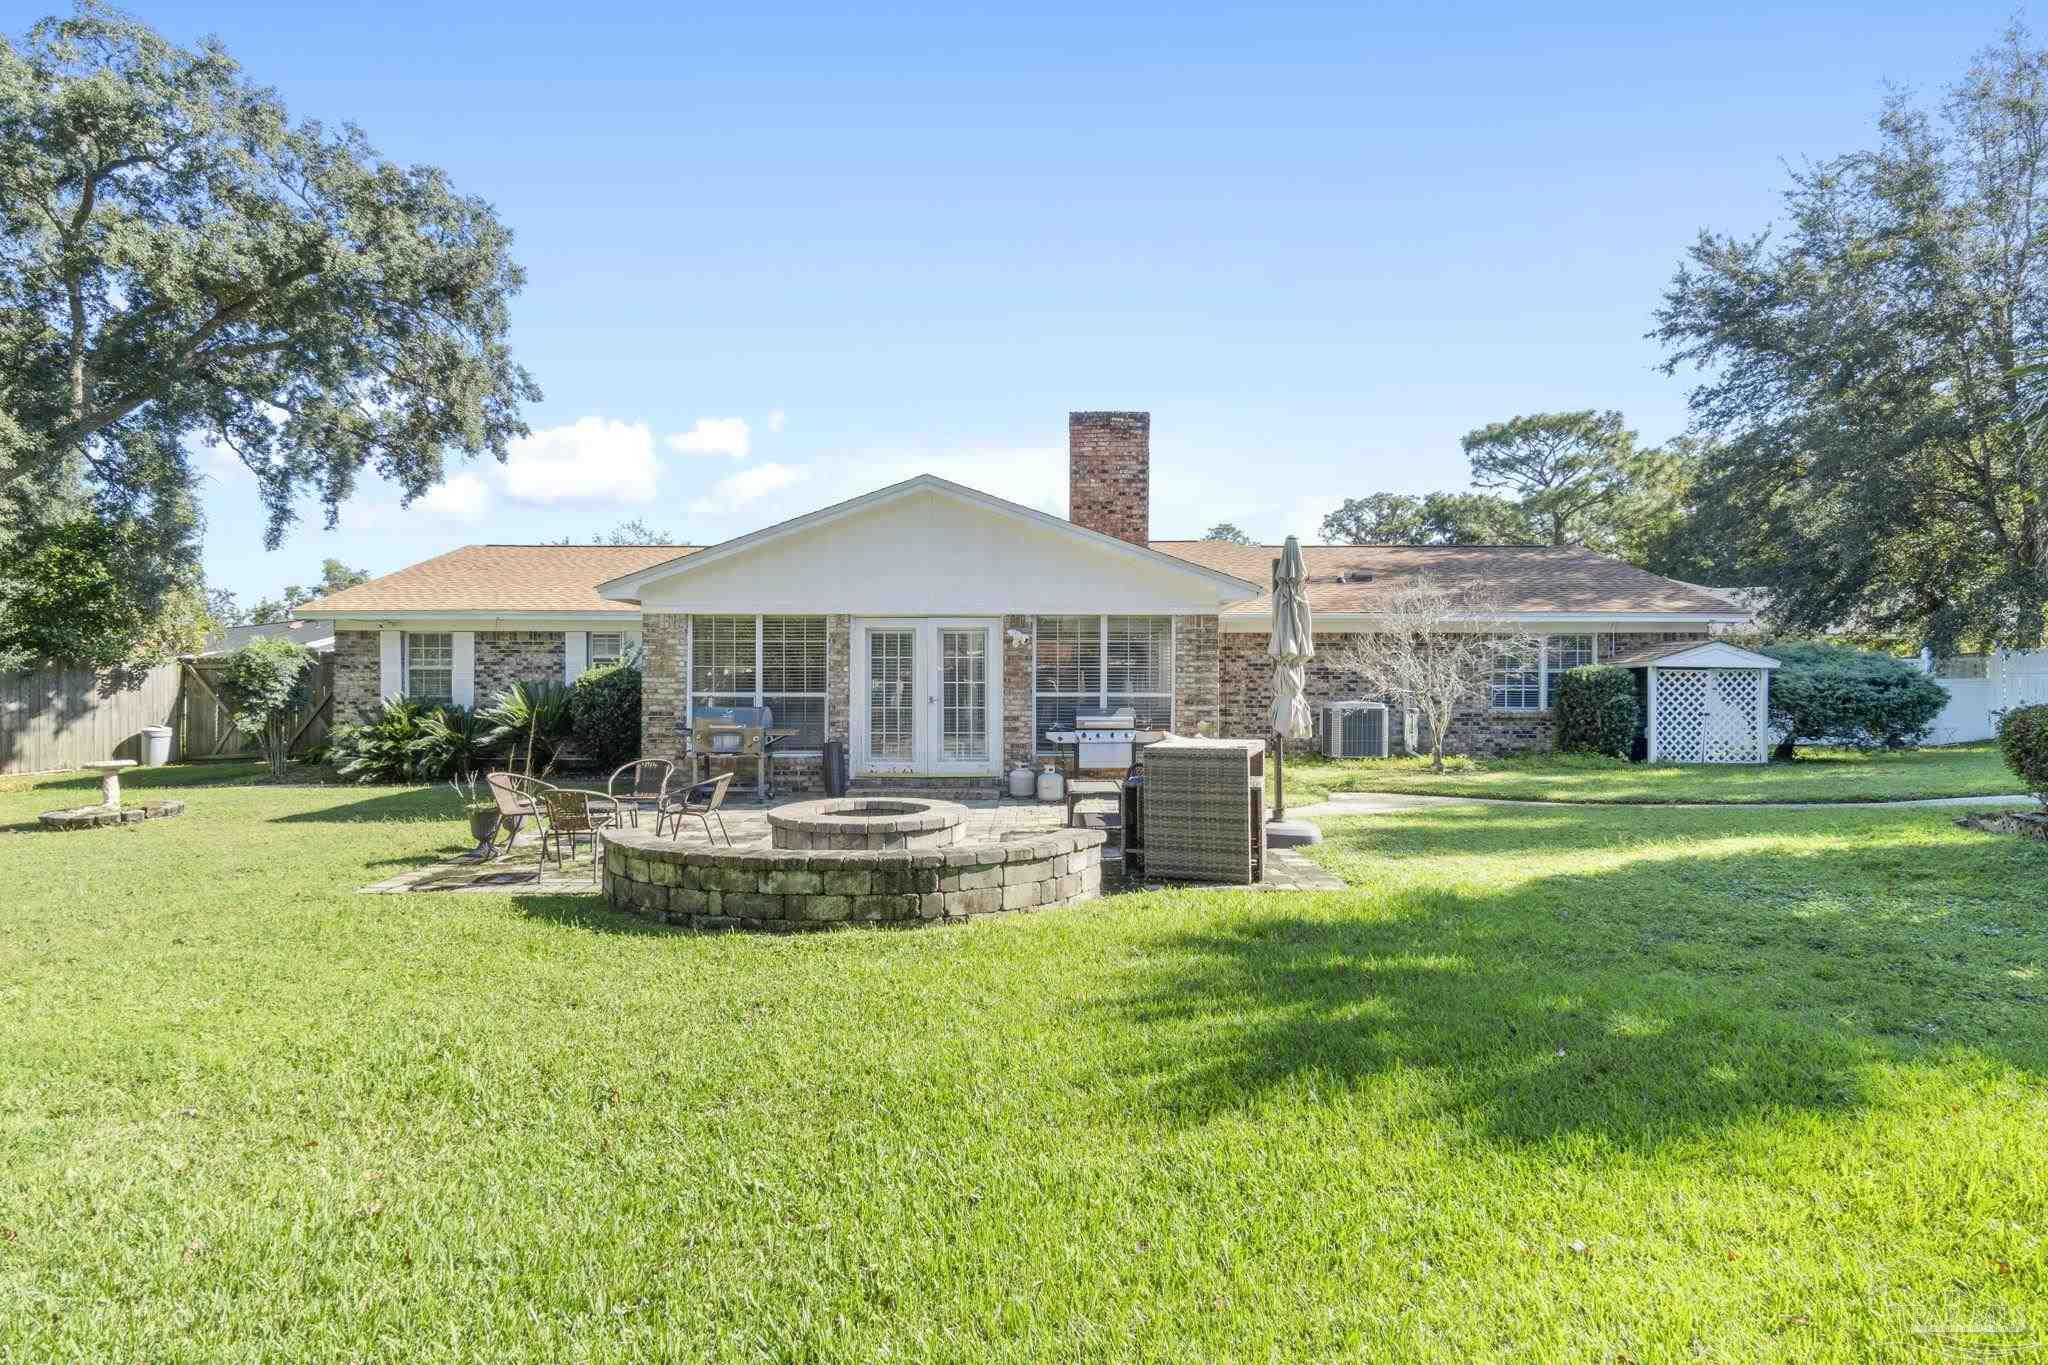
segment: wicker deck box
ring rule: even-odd
[[[1258,740],[1224,740],[1173,737],[1150,747],[1144,753],[1143,828],[1143,867],[1146,877],[1252,884],[1262,876],[1263,834],[1264,744]]]

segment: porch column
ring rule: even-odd
[[[1174,701],[1173,733],[1190,737],[1199,733],[1206,722],[1212,735],[1220,735],[1220,619],[1214,615],[1188,615],[1173,618],[1173,679]]]
[[[685,745],[676,727],[685,713],[685,659],[689,643],[688,616],[656,613],[643,616],[641,757],[680,760]]]
[[[1035,617],[1021,614],[1004,616],[999,646],[1002,652],[1002,769],[1004,774],[1020,763],[1035,767],[1035,701],[1034,697]]]

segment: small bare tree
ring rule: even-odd
[[[1452,720],[1459,711],[1487,708],[1497,660],[1525,660],[1539,687],[1541,638],[1513,623],[1497,598],[1480,587],[1457,587],[1420,575],[1390,591],[1375,609],[1372,629],[1332,651],[1331,664],[1359,676],[1370,691],[1384,694],[1393,706],[1416,709],[1428,724],[1433,772],[1443,772],[1444,746]]]

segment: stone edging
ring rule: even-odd
[[[842,923],[908,923],[951,922],[1083,902],[1100,895],[1103,831],[1073,830],[936,849],[804,850],[685,847],[640,830],[603,831],[602,891],[611,906],[651,919],[701,929],[801,930],[827,928]]]
[[[44,813],[38,817],[43,828],[61,831],[140,824],[144,821],[174,817],[184,813],[185,804],[181,799],[163,799],[112,807],[100,805]]]

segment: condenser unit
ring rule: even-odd
[[[1323,706],[1322,751],[1326,756],[1334,758],[1386,758],[1389,752],[1389,709],[1384,703],[1360,701],[1338,701]]]

